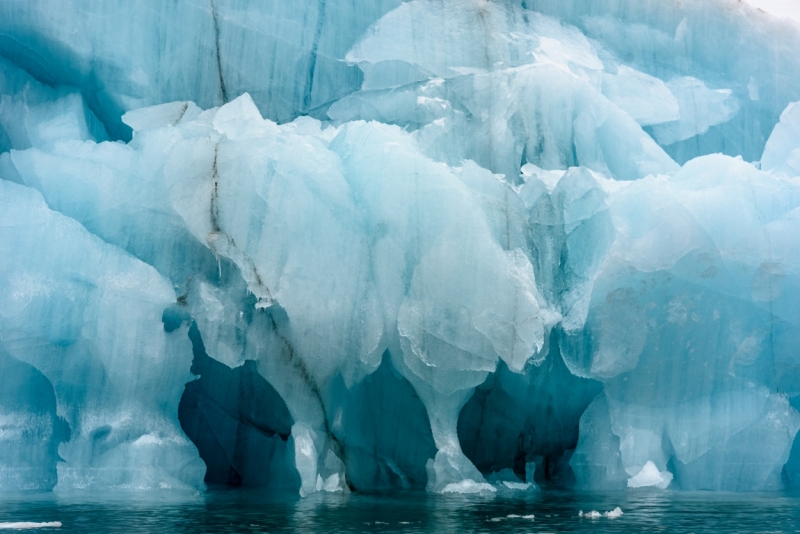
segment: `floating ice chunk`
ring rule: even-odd
[[[17,530],[26,529],[53,528],[61,528],[63,523],[56,521],[52,522],[4,522],[0,523],[0,529],[13,529]]]
[[[524,491],[529,489],[534,485],[530,483],[503,481],[502,485],[509,489],[513,490]]]
[[[472,392],[468,389],[446,397],[433,391],[422,382],[418,381],[410,374],[412,382],[417,385],[417,390],[422,393],[422,397],[432,421],[432,433],[438,450],[434,459],[429,459],[426,464],[427,478],[426,490],[434,492],[443,492],[450,486],[450,492],[480,492],[482,487],[492,487],[490,491],[495,492],[496,488],[486,482],[483,476],[461,450],[455,431],[457,416],[453,408],[463,403],[462,399]]]
[[[668,456],[663,453],[662,446],[663,438],[657,423],[647,424],[648,409],[623,405],[614,401],[610,401],[614,415],[613,430],[620,440],[620,451],[626,474],[631,477],[636,475],[641,471],[644,464],[651,461],[657,465],[666,465]]]
[[[494,472],[486,476],[487,482],[492,483],[499,483],[503,481],[520,482],[520,480],[511,468],[506,468],[500,471]]]
[[[470,479],[465,479],[458,482],[448,484],[443,488],[442,493],[458,493],[465,494],[491,492],[493,493],[497,491],[497,490],[492,484],[476,482]]]
[[[317,475],[316,489],[317,491],[336,492],[343,492],[342,480],[340,478],[339,473],[334,473],[323,480],[321,475]]]
[[[660,145],[669,145],[705,133],[713,126],[726,122],[735,116],[739,110],[739,102],[730,89],[710,89],[699,79],[687,76],[671,80],[666,84],[676,98],[680,108],[680,119],[678,120],[653,126],[653,134]]]
[[[524,515],[523,514],[522,519],[526,519],[531,520],[535,519],[535,515],[533,514],[527,514],[529,515]]]
[[[604,512],[604,516],[609,519],[615,519],[620,517],[624,514],[620,507],[616,507],[616,508],[610,511]]]
[[[601,513],[595,510],[590,511],[584,514],[583,510],[579,511],[579,517],[591,519],[598,519],[602,517]]]
[[[539,489],[533,482],[522,482],[510,468],[507,468],[491,474],[486,477],[487,482],[493,484],[501,489],[505,489],[517,491],[524,491],[530,489]]]
[[[638,474],[630,478],[627,483],[629,488],[651,487],[654,486],[661,489],[666,489],[671,483],[673,479],[673,474],[665,469],[662,473],[652,461],[647,461]]]

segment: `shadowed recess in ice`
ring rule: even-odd
[[[287,443],[293,422],[286,406],[274,388],[259,375],[252,360],[237,368],[231,369],[207,355],[197,327],[193,322],[188,334],[192,343],[194,356],[191,371],[200,378],[187,384],[178,407],[178,416],[183,429],[196,446],[207,467],[205,479],[206,483],[252,486],[266,486],[298,490],[299,477],[294,469],[293,451]]]
[[[523,374],[511,372],[503,365],[480,386],[460,414],[458,432],[465,454],[484,472],[500,472],[510,468],[520,481],[534,482],[540,486],[551,484],[566,486],[572,485],[571,472],[568,467],[569,456],[578,442],[578,422],[581,415],[602,388],[600,382],[572,376],[564,365],[556,343],[551,342],[551,350],[545,362],[539,367],[532,366]]]
[[[1,489],[203,489],[206,483],[252,486],[293,493],[426,489],[435,492],[530,492],[549,486],[597,489],[776,490],[800,485],[800,306],[800,58],[800,28],[733,1],[524,1],[246,2],[125,2],[13,0],[0,5],[0,349]]]
[[[426,462],[436,454],[436,447],[430,429],[430,422],[424,406],[411,385],[391,367],[389,354],[384,354],[382,363],[377,370],[349,391],[341,380],[336,382],[332,392],[334,411],[334,424],[333,429],[343,446],[347,476],[353,487],[360,490],[377,491],[395,488],[412,489],[424,489],[427,481]]]

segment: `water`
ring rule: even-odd
[[[193,495],[155,494],[66,495],[60,494],[0,495],[0,522],[33,521],[37,522],[58,521],[64,525],[59,529],[43,529],[28,532],[96,532],[100,533],[135,532],[161,533],[288,532],[330,533],[337,532],[386,532],[411,533],[486,532],[495,534],[509,532],[691,532],[698,533],[739,532],[756,533],[800,532],[800,494],[731,494],[640,491],[624,493],[539,492],[522,498],[430,495],[422,493],[398,493],[390,495],[315,495],[307,499],[270,497],[255,491],[211,491]],[[579,510],[610,510],[619,505],[626,515],[618,519],[580,519]],[[534,514],[535,520],[509,516],[524,516]]]

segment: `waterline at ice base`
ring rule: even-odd
[[[692,492],[774,492],[800,487],[800,23],[737,0],[365,0],[245,1],[5,0],[0,12],[0,491],[191,493],[232,486],[315,500],[330,493],[368,494],[406,490],[522,497],[549,491]]]

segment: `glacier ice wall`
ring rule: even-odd
[[[48,84],[65,84],[77,88],[113,138],[130,138],[130,129],[119,119],[126,110],[177,100],[191,100],[203,107],[217,106],[248,91],[261,106],[264,115],[274,120],[286,120],[312,112],[358,88],[362,79],[360,70],[340,60],[364,30],[385,13],[400,4],[400,0],[382,0],[366,2],[304,0],[299,2],[218,0],[163,2],[153,0],[132,4],[123,0],[68,0],[55,6],[51,0],[11,0],[0,7],[0,53]]]
[[[592,489],[776,490],[800,485],[800,351],[800,84],[800,28],[729,0],[691,2],[426,0],[367,2],[143,2],[14,0],[0,4],[0,490],[197,489],[213,484],[254,486],[293,493],[426,489],[435,492],[516,492],[552,485]]]

